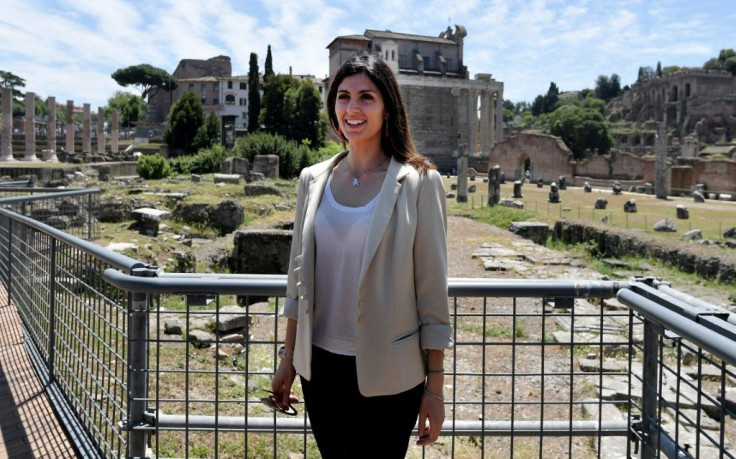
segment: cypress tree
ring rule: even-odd
[[[265,62],[264,71],[264,80],[270,76],[274,75],[272,60],[271,46],[269,45],[268,44],[267,50],[267,54]]]
[[[260,86],[257,56],[256,52],[250,54],[248,81],[248,100],[248,132],[255,132],[259,130],[259,123],[258,119],[261,108],[260,93]]]

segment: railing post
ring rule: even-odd
[[[88,194],[87,212],[88,216],[88,222],[87,239],[91,241],[92,239],[92,223],[93,219],[92,210],[92,193]]]
[[[49,292],[49,324],[48,341],[48,360],[47,364],[49,375],[49,377],[53,382],[54,378],[55,342],[55,329],[56,321],[55,300],[56,268],[56,255],[57,241],[55,238],[51,238],[50,257],[50,272],[49,279],[50,283]]]
[[[146,453],[146,444],[145,431],[133,429],[145,423],[146,398],[148,393],[148,315],[149,294],[137,292],[131,292],[130,297],[128,318],[129,324],[128,333],[129,363],[128,380],[129,384],[128,405],[128,458],[144,458]],[[148,267],[133,269],[132,276],[155,277],[156,270]]]
[[[659,342],[658,331],[654,323],[647,319],[644,319],[644,355],[642,385],[642,435],[644,443],[641,453],[641,459],[648,459],[657,457],[656,451],[658,447],[659,431],[659,425],[657,417],[658,389],[658,372]]]
[[[9,218],[8,219],[7,260],[7,281],[6,288],[8,300],[8,306],[12,305],[11,304],[12,292],[12,258],[13,253],[12,249],[13,225],[13,219]]]

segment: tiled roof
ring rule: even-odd
[[[385,39],[402,40],[407,40],[429,42],[450,45],[457,45],[454,41],[444,38],[400,33],[396,33],[389,30],[385,31],[373,30],[367,29],[365,32],[365,36]]]

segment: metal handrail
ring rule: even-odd
[[[141,277],[131,276],[113,269],[108,269],[103,272],[103,278],[112,285],[125,290],[151,294],[191,294],[207,292],[236,295],[284,295],[286,291],[286,275],[258,274],[202,274],[158,273],[157,277]],[[550,280],[537,280],[532,282],[522,279],[456,278],[448,278],[448,296],[480,296],[537,298],[542,297],[569,298],[610,298],[616,295],[617,290],[628,287],[628,282],[610,281]]]

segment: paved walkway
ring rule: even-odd
[[[14,306],[9,306],[5,290],[0,286],[0,459],[11,458],[75,458],[76,455],[50,405],[44,388],[36,374],[25,347],[21,330],[19,317]]]

